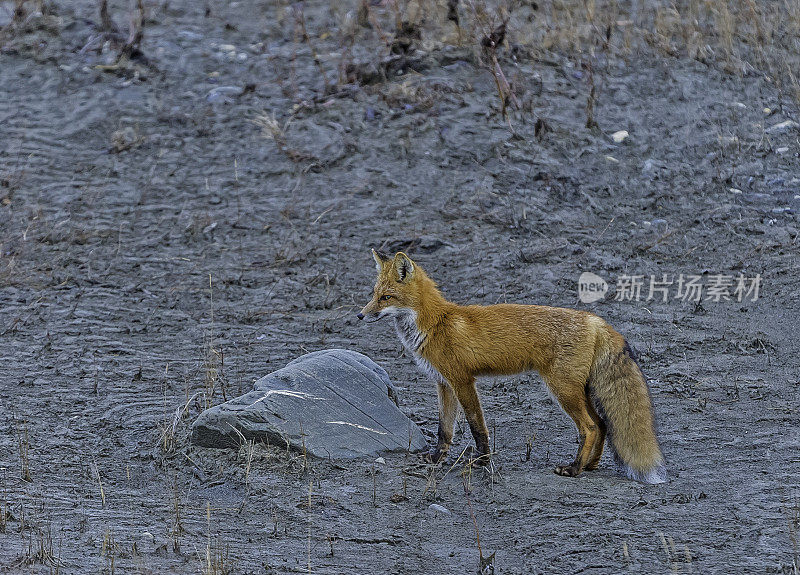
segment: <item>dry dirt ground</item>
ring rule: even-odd
[[[800,8],[796,2],[520,2],[503,10],[463,1],[458,8],[460,30],[434,0],[422,6],[351,2],[146,2],[142,40],[129,42],[128,21],[138,13],[125,2],[110,3],[109,14],[121,34],[103,26],[96,3],[53,0],[42,5],[0,2],[0,472],[0,573],[477,573],[481,553],[486,573],[799,573],[800,423],[798,214],[800,199],[797,84]],[[647,487],[619,477],[607,455],[598,470],[570,480],[551,471],[575,455],[575,430],[532,374],[479,382],[496,453],[493,475],[455,460],[472,439],[460,423],[452,458],[440,467],[424,465],[416,454],[387,454],[384,462],[311,460],[275,446],[251,445],[227,451],[194,448],[186,433],[200,409],[248,390],[253,381],[307,351],[339,346],[364,352],[385,367],[401,392],[400,407],[434,439],[436,393],[401,349],[389,324],[360,325],[354,316],[372,289],[372,246],[409,251],[456,302],[527,302],[589,309],[608,319],[637,349],[650,384],[670,480]],[[685,301],[676,296],[678,275],[698,275],[705,288],[719,275],[762,279],[758,299]],[[577,278],[589,270],[610,283],[607,298],[588,305],[577,300]],[[480,41],[508,15],[507,35],[496,51],[502,77]],[[616,300],[617,284],[633,274],[646,278],[641,298]],[[646,301],[650,277],[673,279],[668,301]],[[499,92],[508,100],[508,120],[501,117]],[[412,23],[396,34],[396,20]]]

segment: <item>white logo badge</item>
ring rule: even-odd
[[[578,283],[578,296],[580,301],[584,303],[592,303],[603,299],[608,290],[608,284],[602,277],[590,272],[583,272],[579,278]]]

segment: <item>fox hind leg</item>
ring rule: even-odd
[[[598,431],[596,440],[591,448],[590,456],[586,465],[585,470],[593,470],[597,468],[604,449],[606,434],[606,425],[593,406],[591,402],[587,396],[587,411],[596,426]]]
[[[574,477],[586,469],[594,469],[599,461],[602,451],[605,438],[605,427],[596,412],[592,407],[585,390],[585,385],[570,385],[568,381],[550,379],[547,384],[563,409],[573,420],[578,430],[580,439],[579,448],[574,461],[569,464],[557,466],[554,471],[558,475]]]

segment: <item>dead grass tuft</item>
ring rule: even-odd
[[[211,531],[211,510],[210,503],[206,503],[207,537],[207,542],[204,550],[203,565],[202,571],[203,575],[232,575],[234,567],[230,555],[230,549],[228,544],[223,542],[218,536],[212,536]]]
[[[673,536],[666,536],[661,532],[659,536],[662,548],[665,554],[667,563],[669,564],[671,573],[693,573],[692,563],[693,557],[688,545],[676,546]]]
[[[18,452],[20,463],[20,477],[23,481],[30,482],[32,481],[30,461],[30,444],[27,423],[23,422],[17,425],[17,436]]]

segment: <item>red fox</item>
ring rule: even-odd
[[[391,258],[372,250],[378,272],[372,299],[356,317],[372,321],[391,316],[401,343],[412,353],[421,370],[437,382],[439,409],[438,443],[425,457],[435,464],[449,452],[459,403],[463,408],[481,459],[486,464],[490,455],[489,437],[475,382],[476,376],[513,374],[535,369],[540,373],[552,395],[576,424],[581,441],[574,462],[554,468],[556,474],[573,477],[598,466],[607,436],[617,464],[629,478],[648,483],[660,483],[666,480],[665,462],[655,434],[653,413],[647,383],[623,337],[601,318],[589,312],[544,306],[508,304],[459,306],[446,300],[422,268],[401,251]]]

